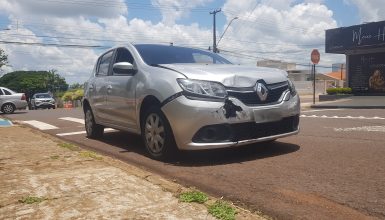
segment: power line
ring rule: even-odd
[[[65,47],[79,48],[86,49],[105,49],[109,48],[109,47],[98,45],[88,45],[70,44],[64,44],[48,43],[30,42],[11,41],[0,41],[1,44],[8,44],[25,45],[29,45],[42,46],[46,46]]]

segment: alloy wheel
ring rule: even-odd
[[[10,114],[14,112],[14,108],[12,104],[7,104],[3,106],[3,112],[7,114]]]

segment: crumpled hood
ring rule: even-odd
[[[258,80],[262,79],[268,84],[277,83],[282,82],[287,80],[287,72],[277,69],[253,66],[245,66],[229,64],[161,64],[160,66],[177,71],[192,79],[204,80],[220,82],[227,87],[251,87],[255,85]]]

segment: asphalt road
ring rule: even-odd
[[[78,122],[74,122],[73,118],[83,119],[83,115],[80,109],[56,109],[18,112],[5,117],[15,120],[22,121],[35,120],[48,123],[58,128],[42,131],[53,135],[62,134],[61,138],[114,157],[159,174],[188,186],[193,186],[217,196],[221,196],[249,209],[261,211],[266,214],[281,219],[385,219],[385,110],[317,110],[303,111],[300,124],[301,130],[299,135],[281,139],[271,144],[259,144],[233,149],[192,152],[183,152],[175,162],[167,163],[152,160],[146,157],[143,144],[140,137],[117,131],[106,132],[102,140],[91,140],[86,138],[84,133],[73,134],[69,132],[82,132],[85,126]],[[63,117],[70,117],[70,119],[58,119]]]

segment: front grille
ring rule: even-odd
[[[299,120],[299,115],[288,117],[279,121],[273,122],[263,123],[247,122],[249,123],[230,124],[231,128],[234,133],[234,138],[238,141],[253,139],[272,136],[282,134],[293,132],[298,130]]]
[[[288,85],[287,81],[284,82],[272,84],[265,84],[268,90],[268,95],[266,100],[264,101],[260,100],[260,99],[257,94],[253,87],[247,88],[227,88],[227,92],[230,97],[234,97],[241,101],[246,105],[260,105],[273,104],[278,102],[284,91],[288,90]]]

